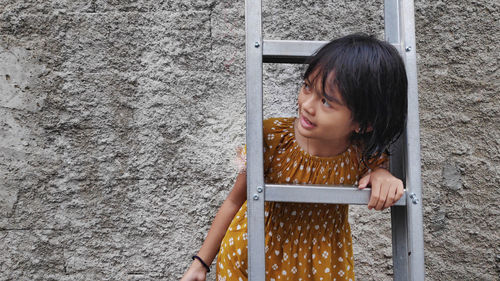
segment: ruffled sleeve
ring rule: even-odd
[[[376,158],[369,160],[366,164],[362,162],[360,164],[360,175],[362,176],[369,172],[378,168],[383,168],[389,170],[390,165],[388,164],[390,163],[388,155],[384,152],[383,154]]]
[[[278,145],[282,136],[276,134],[276,129],[283,125],[282,118],[271,118],[263,120],[263,125],[264,163],[264,173],[267,173],[270,167],[276,151],[276,148]],[[238,147],[236,151],[237,152],[236,159],[236,165],[239,173],[246,172],[247,157],[246,156],[246,145],[241,145],[243,146]]]
[[[271,165],[277,154],[280,145],[285,137],[284,131],[290,130],[289,126],[291,125],[288,118],[270,118],[264,120],[263,123],[264,150],[264,173],[266,174],[270,171]]]
[[[236,163],[238,174],[245,173],[246,171],[246,165],[247,161],[246,152],[246,145],[238,147],[237,147]]]

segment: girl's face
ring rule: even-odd
[[[321,142],[333,145],[347,145],[353,132],[359,128],[359,124],[353,121],[351,112],[345,104],[337,87],[331,87],[332,83],[327,83],[325,89],[326,93],[322,93],[322,83],[320,78],[311,80],[306,79],[299,93],[298,101],[299,113],[299,120],[297,128],[299,134],[304,137],[315,139]],[[333,76],[327,80],[333,81]],[[328,99],[324,96],[327,95]]]

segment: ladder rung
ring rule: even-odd
[[[311,185],[288,185],[266,184],[264,189],[265,191],[265,201],[292,202],[315,203],[347,204],[364,205],[368,205],[371,189],[371,188],[360,189],[350,186],[333,186]],[[406,190],[401,199],[396,202],[395,205],[400,206],[406,205]]]
[[[268,63],[303,63],[317,50],[330,41],[311,41],[289,40],[264,40],[263,45],[263,62]],[[401,54],[400,46],[399,44],[391,44],[398,50]]]
[[[264,40],[263,49],[263,62],[272,63],[304,63],[306,59],[312,55],[315,51],[328,42],[329,41],[309,41],[287,40]]]

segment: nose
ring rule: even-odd
[[[315,101],[317,97],[313,94],[308,94],[310,95],[306,95],[303,97],[302,108],[307,113],[312,116],[314,116],[316,111],[316,105],[317,103]]]

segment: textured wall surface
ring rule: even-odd
[[[236,174],[233,161],[236,146],[244,142],[245,127],[244,26],[244,1],[178,0],[159,1],[131,0],[54,1],[0,0],[0,280],[178,280],[190,263],[190,257],[200,246],[218,207],[230,190]],[[500,166],[499,31],[500,5],[495,1],[416,0],[415,11],[419,77],[425,246],[427,280],[499,280],[500,270],[499,206]],[[382,1],[280,1],[264,1],[264,30],[266,39],[326,40],[357,31],[372,33],[383,39]],[[392,260],[389,211],[377,212],[359,206],[350,208],[355,247],[357,280],[392,280]],[[293,115],[303,67],[294,65],[265,65],[265,116]]]

